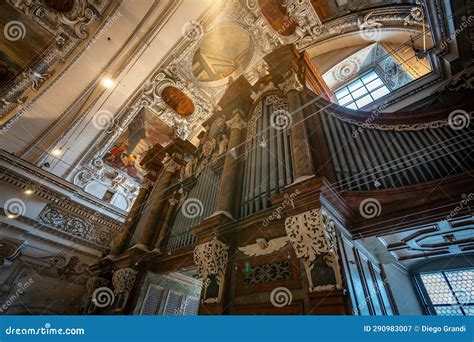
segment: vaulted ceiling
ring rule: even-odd
[[[161,137],[158,142],[165,143],[167,135],[179,135],[195,142],[204,122],[212,113],[229,83],[242,75],[252,84],[268,72],[262,57],[284,44],[295,44],[298,49],[307,51],[323,74],[348,57],[376,43],[394,47],[406,44],[411,49],[431,49],[433,36],[416,1],[347,1],[343,0],[270,2],[262,0],[103,1],[99,4],[94,0],[22,1],[9,0],[1,5],[3,22],[19,21],[26,35],[12,41],[1,37],[0,74],[1,97],[0,109],[3,134],[0,138],[1,147],[39,166],[49,163],[51,172],[72,181],[81,170],[94,168],[98,160],[103,160],[119,142],[125,142],[124,134],[136,132],[153,132]],[[154,125],[147,120],[140,129],[134,130],[138,117],[150,117],[163,123]],[[149,146],[151,141],[134,144],[132,136],[126,146]],[[129,158],[137,156],[129,150]],[[430,36],[426,45],[423,36]],[[406,103],[393,104],[402,108]],[[424,10],[433,12],[433,6]]]

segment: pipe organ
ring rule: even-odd
[[[474,157],[468,153],[472,140],[466,139],[469,129],[462,131],[450,129],[446,118],[435,124],[417,122],[401,125],[373,122],[349,120],[345,117],[347,110],[327,104],[332,96],[314,67],[306,56],[287,46],[265,58],[270,68],[267,75],[252,86],[243,76],[234,81],[223,96],[216,111],[204,124],[205,132],[200,135],[198,147],[177,138],[166,147],[156,146],[144,160],[150,171],[159,176],[135,205],[144,209],[132,208],[133,218],[127,221],[126,232],[131,238],[120,238],[121,248],[113,248],[110,258],[123,260],[122,265],[139,269],[144,278],[151,267],[157,273],[176,272],[178,267],[195,267],[203,283],[200,308],[202,314],[239,314],[254,313],[252,304],[258,302],[258,313],[309,314],[396,313],[389,286],[383,279],[383,266],[365,253],[350,235],[352,225],[360,221],[360,213],[341,195],[367,191],[377,197],[377,191],[417,185],[473,169]],[[367,286],[355,289],[351,284],[369,282],[376,283],[380,294],[371,299],[370,309],[356,308],[356,302]],[[273,289],[285,287],[293,295],[286,306],[278,308],[269,300]]]
[[[273,94],[263,98],[255,107],[249,120],[245,144],[244,167],[244,173],[242,187],[242,195],[240,216],[245,217],[271,206],[271,196],[279,192],[285,186],[293,182],[291,155],[291,144],[288,127],[276,127],[275,118],[280,112],[288,114],[288,104],[285,98]]]

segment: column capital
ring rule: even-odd
[[[244,128],[247,127],[247,122],[244,121],[241,116],[242,111],[239,108],[238,110],[234,110],[232,113],[233,117],[230,120],[226,121],[227,126],[231,129],[239,129],[239,130]]]
[[[278,85],[279,89],[283,91],[285,95],[286,94],[291,90],[295,90],[299,92],[303,90],[303,86],[299,78],[295,72],[291,71],[284,76],[285,81],[284,81]]]

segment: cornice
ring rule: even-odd
[[[97,209],[92,209],[92,207],[96,207],[113,214],[122,220],[127,216],[125,212],[105,204],[76,186],[59,177],[38,168],[18,158],[8,154],[4,151],[0,151],[0,179],[15,186],[25,190],[30,186],[33,180],[35,183],[35,194],[49,201],[53,201],[63,208],[85,217],[92,219],[116,231],[120,230],[121,221],[97,212]],[[91,207],[86,207],[82,204],[71,200],[67,196],[79,198],[87,203],[91,203]],[[49,184],[56,186],[65,192],[64,194],[58,192],[48,187]],[[37,177],[37,181],[34,180],[32,176]]]

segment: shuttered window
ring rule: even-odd
[[[198,314],[199,304],[199,299],[194,297],[188,296],[187,296],[185,301],[184,312],[183,310],[183,315],[188,316],[196,315]]]
[[[165,291],[166,290],[156,285],[150,284],[146,293],[141,310],[140,315],[157,315],[159,308],[164,296]]]
[[[182,294],[169,290],[168,294],[163,312],[163,315],[180,315],[181,304],[183,296]]]

